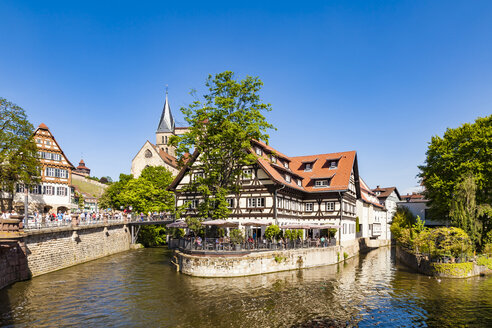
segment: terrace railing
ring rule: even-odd
[[[248,242],[244,242],[239,244],[235,244],[228,241],[215,238],[207,238],[204,240],[198,240],[195,238],[181,238],[177,239],[171,238],[168,242],[168,247],[171,249],[177,249],[188,252],[197,252],[201,253],[206,252],[219,253],[256,252],[278,250],[282,250],[308,248],[323,248],[337,245],[336,244],[336,239],[326,239],[323,241],[320,239],[298,240],[290,241],[276,241],[272,242],[267,240]]]

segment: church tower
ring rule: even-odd
[[[156,146],[161,150],[165,152],[174,157],[176,156],[174,147],[169,144],[171,136],[175,135],[175,124],[174,119],[171,112],[169,104],[167,88],[166,89],[166,94],[165,101],[161,116],[158,127],[156,133]]]

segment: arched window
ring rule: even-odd
[[[152,153],[148,148],[145,152],[145,158],[148,158],[152,157]]]

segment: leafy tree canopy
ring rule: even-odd
[[[159,166],[156,167],[150,166],[143,170],[139,178],[136,179],[131,175],[120,174],[120,180],[110,185],[106,190],[101,199],[101,207],[108,207],[116,209],[125,208],[132,206],[132,210],[136,212],[171,212],[174,208],[174,197],[172,193],[166,189],[172,181],[173,177],[170,171],[163,167]]]
[[[37,154],[37,148],[32,137],[34,131],[34,127],[28,120],[24,109],[0,97],[0,190],[6,192],[10,195],[9,210],[12,206],[12,200],[16,183],[22,183],[28,185],[39,182],[40,173],[40,163]],[[2,207],[4,206],[2,201]]]
[[[492,204],[492,115],[484,118],[479,118],[472,124],[467,123],[455,129],[448,128],[443,137],[434,136],[429,144],[424,165],[419,166],[420,171],[419,175],[426,189],[425,193],[430,205],[432,219],[440,219],[449,220],[449,215],[459,182],[471,173],[476,185],[476,205]]]
[[[229,213],[226,201],[226,196],[231,193],[237,193],[239,189],[238,179],[241,174],[244,165],[252,164],[255,160],[255,156],[248,151],[251,147],[251,139],[268,140],[267,130],[274,127],[266,121],[263,112],[271,111],[271,105],[262,102],[259,93],[264,83],[257,77],[246,76],[244,80],[237,80],[232,71],[225,71],[214,76],[210,75],[205,84],[209,92],[199,98],[194,90],[191,94],[197,99],[191,104],[181,109],[190,127],[189,132],[181,136],[173,137],[170,142],[177,147],[176,151],[182,166],[187,154],[197,151],[200,155],[199,160],[195,163],[192,171],[200,171],[205,173],[193,180],[187,190],[199,193],[203,198],[198,209],[201,217],[226,218]]]

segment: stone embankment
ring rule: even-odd
[[[399,246],[396,246],[396,256],[399,261],[405,265],[420,273],[431,276],[442,278],[467,278],[492,273],[492,270],[488,269],[487,266],[481,266],[474,262],[452,263],[442,263],[432,262],[426,257],[422,255],[410,252]]]
[[[23,232],[21,220],[1,220],[0,225],[0,289],[15,282],[25,280],[36,276],[82,263],[131,249],[131,235],[127,223],[103,223],[94,225],[61,227]]]
[[[379,240],[371,240],[366,238],[363,238],[348,242],[344,242],[340,245],[323,248],[311,248],[258,252],[253,252],[245,254],[229,255],[217,253],[218,254],[196,254],[177,251],[175,253],[174,263],[179,271],[188,275],[204,277],[232,277],[252,275],[307,268],[335,264],[344,260],[344,253],[346,253],[346,259],[352,257],[364,252],[383,246],[389,246],[391,241]]]

